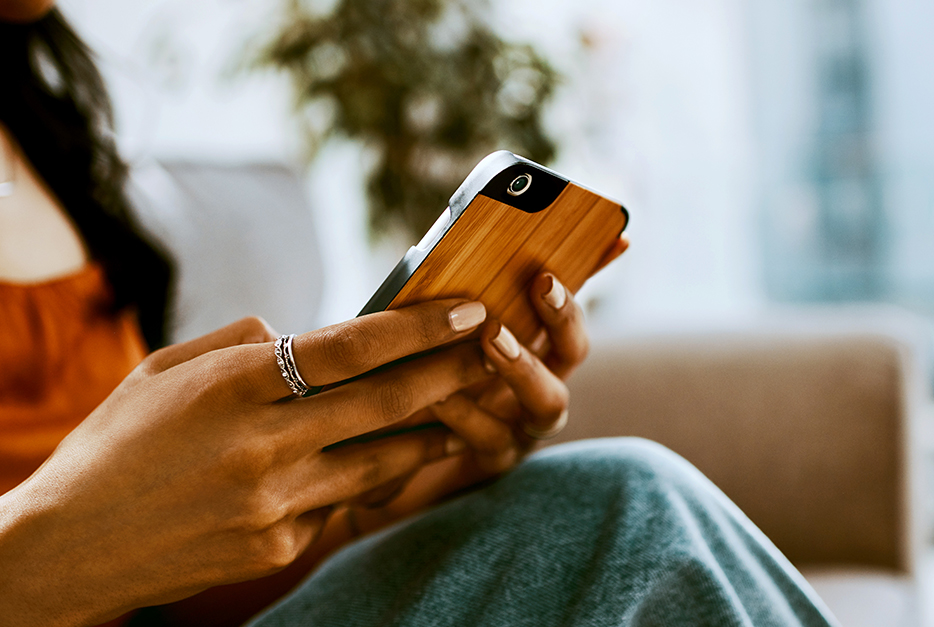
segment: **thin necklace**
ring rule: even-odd
[[[4,171],[3,178],[0,182],[0,198],[11,197],[15,191],[16,175],[16,164],[12,147],[3,137],[3,142]]]

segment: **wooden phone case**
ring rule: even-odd
[[[628,223],[628,214],[621,204],[580,186],[541,166],[505,151],[488,156],[478,165],[451,200],[451,205],[420,244],[410,250],[359,315],[436,299],[460,297],[483,302],[490,317],[499,319],[527,346],[542,326],[529,300],[528,288],[533,278],[542,271],[552,272],[572,293],[577,291],[596,268]],[[507,185],[520,173],[529,173],[532,177],[529,194],[513,197],[505,193]]]

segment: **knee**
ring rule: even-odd
[[[637,489],[688,490],[692,492],[709,484],[705,477],[687,461],[669,449],[659,444],[645,439],[628,437],[624,438],[607,438],[579,441],[548,448],[530,457],[518,470],[529,475],[537,483],[582,485],[607,489],[625,487],[629,490]]]
[[[576,441],[544,449],[529,458],[529,462],[542,467],[561,468],[590,469],[602,472],[612,471],[625,473],[634,472],[664,475],[697,472],[687,461],[666,447],[653,441],[636,437],[617,437]]]

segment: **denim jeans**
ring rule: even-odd
[[[288,597],[253,621],[251,627],[298,626],[320,627],[551,626],[647,626],[832,625],[837,623],[804,579],[768,540],[717,488],[683,459],[659,445],[642,440],[621,438],[577,442],[540,451],[497,482],[352,544],[330,558]]]

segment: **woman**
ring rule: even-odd
[[[156,604],[165,623],[236,624],[280,596],[327,554],[356,536],[408,515],[439,498],[507,470],[530,447],[530,434],[553,433],[567,417],[567,390],[562,381],[587,353],[581,311],[554,275],[541,275],[530,288],[551,349],[541,360],[475,303],[449,299],[369,316],[296,337],[279,339],[261,320],[245,320],[201,338],[156,351],[136,365],[149,346],[161,343],[169,266],[132,228],[122,190],[123,168],[105,131],[110,118],[100,81],[83,46],[45,0],[0,0],[0,33],[6,91],[0,110],[4,181],[0,181],[0,274],[3,368],[0,380],[5,490],[0,506],[0,625],[94,625]],[[520,624],[637,622],[827,624],[818,602],[794,570],[724,497],[676,457],[648,444],[612,441],[537,456],[500,481],[356,543],[333,557],[286,602],[259,619],[259,624]],[[331,450],[329,445],[385,427],[438,419],[448,426]],[[307,399],[292,397],[297,374],[312,386],[340,382],[428,349],[426,355]],[[481,326],[480,342],[455,343]],[[258,583],[217,591],[217,586],[258,579]],[[609,262],[627,248],[623,239],[605,258]],[[239,612],[224,613],[245,598]]]

